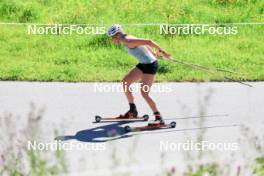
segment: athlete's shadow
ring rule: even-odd
[[[54,139],[57,140],[65,141],[74,139],[79,141],[86,142],[90,142],[97,143],[111,141],[124,138],[131,137],[131,135],[128,135],[126,134],[122,125],[130,123],[133,123],[133,121],[129,121],[125,122],[105,122],[109,124],[101,126],[89,129],[78,131],[75,135],[59,136]]]

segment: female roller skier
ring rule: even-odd
[[[118,44],[123,44],[126,49],[127,49],[128,53],[136,57],[140,61],[135,67],[131,69],[127,75],[123,78],[122,82],[124,91],[129,104],[130,109],[125,114],[119,117],[126,118],[130,118],[137,117],[138,114],[136,106],[134,103],[134,98],[132,93],[130,89],[129,90],[130,85],[139,80],[143,81],[142,82],[141,89],[141,94],[148,104],[152,110],[156,120],[152,123],[163,126],[164,122],[156,104],[152,97],[149,94],[151,89],[150,89],[155,79],[155,75],[157,71],[158,67],[158,63],[157,59],[161,54],[165,57],[169,59],[171,55],[163,49],[157,44],[151,40],[139,38],[133,36],[125,33],[120,25],[114,24],[109,28],[107,33],[112,39],[113,43]]]

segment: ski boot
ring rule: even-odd
[[[129,118],[127,119],[132,118],[137,118],[138,116],[138,112],[136,110],[132,111],[129,110],[129,111],[122,115],[122,114],[117,118]]]
[[[130,110],[125,113],[124,115],[120,115],[119,118],[137,118],[138,116],[138,112],[136,108],[135,104],[132,103],[128,105],[130,105]]]
[[[164,126],[165,124],[164,119],[163,121],[162,117],[159,112],[155,112],[154,114],[155,116],[155,120],[150,122],[148,125],[151,126]]]

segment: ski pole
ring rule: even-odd
[[[187,65],[191,65],[195,67],[198,67],[209,70],[210,69],[215,71],[226,72],[240,75],[244,75],[244,74],[237,72],[225,69],[218,68],[214,67],[207,67],[202,65],[190,63],[182,61],[181,61],[174,59],[176,62]],[[164,57],[163,53],[159,52],[158,54],[160,54],[157,56],[161,57]],[[172,57],[171,59],[173,59]]]
[[[208,73],[209,74],[225,79],[231,81],[239,83],[243,85],[250,86],[248,87],[253,87],[252,85],[245,83],[244,82],[235,80],[230,77],[227,76],[223,76],[209,70],[209,67],[207,67],[195,64],[189,63],[183,61],[177,60],[173,58],[169,59],[165,59],[172,62],[179,63],[188,67],[190,67],[198,69],[202,71],[204,71]],[[217,70],[217,68],[214,68],[215,71],[221,71],[219,70],[221,69]],[[225,71],[227,71],[226,69]],[[231,71],[230,72],[231,74]]]
[[[241,73],[240,73],[224,69],[222,69],[214,67],[208,67],[201,65],[190,63],[185,62],[181,61],[180,61],[183,65],[183,63],[186,64],[191,65],[197,67],[198,67],[209,70],[210,69],[216,71],[226,72],[240,75],[244,75]]]

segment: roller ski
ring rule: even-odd
[[[100,116],[96,115],[95,118],[95,122],[99,123],[100,122],[105,121],[105,122],[109,121],[113,122],[111,121],[148,121],[149,117],[146,113],[145,115],[144,115],[141,117],[132,117],[128,118],[122,115],[121,115],[117,117],[110,117],[104,118]]]
[[[119,117],[107,118],[102,118],[102,117],[97,115],[96,117],[95,115],[95,122],[100,123],[98,122],[105,121],[148,121],[149,117],[148,115],[144,115],[141,117],[138,116],[138,113],[135,107],[133,108],[132,106],[128,112],[123,115],[117,116]]]
[[[175,128],[176,126],[176,122],[172,122],[169,124],[165,124],[164,120],[162,118],[159,113],[160,112],[154,113],[155,117],[156,116],[155,120],[149,123],[147,123],[149,124],[145,126],[135,127],[125,126],[124,129],[126,133],[130,132],[147,131],[153,130],[164,129]]]
[[[169,124],[157,124],[159,125],[150,123],[148,125],[139,127],[135,127],[125,126],[124,129],[126,133],[131,132],[147,131],[157,130],[162,129],[166,129],[175,128],[176,126],[176,122],[172,122]]]

